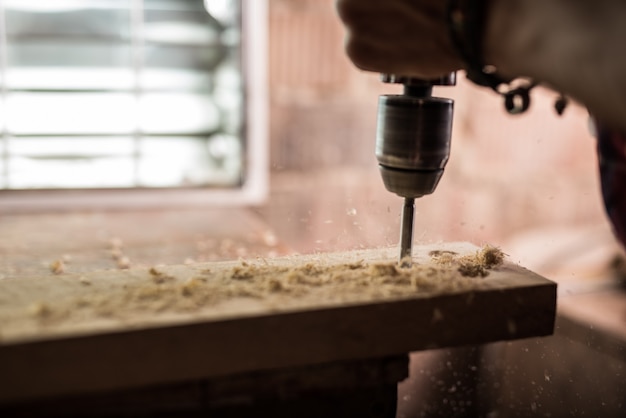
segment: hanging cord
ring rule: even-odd
[[[457,51],[466,65],[467,78],[475,84],[489,88],[504,98],[505,109],[511,114],[522,114],[530,107],[530,92],[538,83],[530,80],[524,84],[516,86],[512,84],[513,80],[504,78],[498,75],[494,67],[484,62],[482,47],[485,13],[485,0],[448,0],[446,13],[449,33],[452,41]],[[567,98],[561,94],[555,103],[555,109],[560,116],[567,106]]]

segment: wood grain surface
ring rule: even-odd
[[[403,354],[411,351],[547,335],[553,332],[556,303],[556,284],[509,262],[491,270],[487,277],[460,278],[461,285],[430,286],[401,293],[374,291],[366,285],[330,298],[322,286],[314,285],[309,293],[269,292],[260,296],[234,292],[233,297],[212,299],[204,306],[177,305],[184,297],[185,286],[200,275],[207,284],[220,274],[230,274],[249,264],[284,270],[309,265],[367,264],[394,261],[396,248],[254,260],[156,267],[149,269],[111,270],[89,273],[1,280],[0,285],[0,402],[22,401],[36,398],[122,389],[260,371]],[[421,265],[430,265],[432,251],[450,251],[460,255],[474,253],[478,248],[468,244],[439,244],[415,247],[414,260]],[[147,289],[152,298],[156,287],[170,304],[131,306],[141,299],[128,298],[128,294]],[[183,290],[182,296],[172,299],[169,291]],[[106,306],[103,312],[93,306]]]

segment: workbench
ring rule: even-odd
[[[124,236],[124,228],[107,230],[107,215],[91,214],[73,217],[74,230],[49,214],[37,220],[48,226],[34,229],[64,237],[82,236],[83,243],[67,240],[72,248],[46,248],[38,259],[37,234],[31,235],[21,249],[30,248],[30,258],[11,257],[15,250],[5,245],[2,260],[6,277],[0,281],[0,370],[0,408],[12,414],[35,414],[56,412],[60,414],[147,415],[191,415],[212,411],[227,416],[245,416],[262,408],[276,416],[326,416],[395,416],[397,384],[408,376],[408,353],[417,350],[470,345],[551,334],[554,325],[556,284],[508,262],[495,268],[485,277],[475,278],[477,286],[404,295],[380,293],[325,300],[317,298],[300,301],[280,298],[260,303],[247,297],[191,312],[166,308],[161,312],[146,311],[130,316],[107,314],[64,323],[63,306],[83,309],[80,301],[88,294],[108,295],[113,300],[124,297],[129,287],[148,282],[160,286],[161,278],[176,287],[210,271],[232,271],[251,261],[237,260],[237,250],[224,262],[211,261],[180,263],[208,247],[236,249],[257,265],[301,265],[312,262],[359,264],[395,260],[397,249],[356,251],[338,255],[276,256],[286,252],[259,221],[243,211],[239,215],[240,231],[194,231],[174,242],[175,249],[162,252],[172,258],[136,261],[140,255],[152,253]],[[439,244],[416,248],[416,262],[426,264],[432,251],[471,253],[478,248],[464,244]],[[92,272],[89,266],[121,257],[114,250],[130,255],[131,265]],[[176,216],[151,213],[155,225],[180,222]],[[54,271],[49,263],[68,254],[64,272]],[[150,239],[140,241],[148,246],[158,242],[156,228]],[[193,215],[206,219],[210,212],[186,213],[186,223]],[[2,219],[18,231],[19,224],[6,217]],[[125,227],[132,228],[134,214],[130,216]],[[255,230],[262,238],[249,235]]]

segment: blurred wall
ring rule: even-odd
[[[398,91],[397,87],[382,85],[375,74],[368,74],[355,69],[343,54],[343,30],[331,0],[270,0],[270,50],[272,201],[264,213],[299,251],[330,250],[397,243],[399,198],[386,192],[381,184],[374,155],[377,95]],[[417,201],[416,240],[463,240],[500,243],[530,229],[545,229],[605,223],[598,183],[594,140],[589,133],[586,110],[578,106],[570,106],[563,117],[557,117],[552,107],[556,95],[548,90],[534,91],[531,111],[521,116],[508,116],[503,109],[502,100],[489,91],[470,85],[461,74],[456,88],[440,88],[436,93],[456,100],[451,158],[437,192]]]

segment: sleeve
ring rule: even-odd
[[[626,248],[626,134],[612,131],[608,129],[596,125],[597,129],[599,169],[602,194],[606,212],[612,224],[614,232],[617,238],[621,242],[622,247]]]

